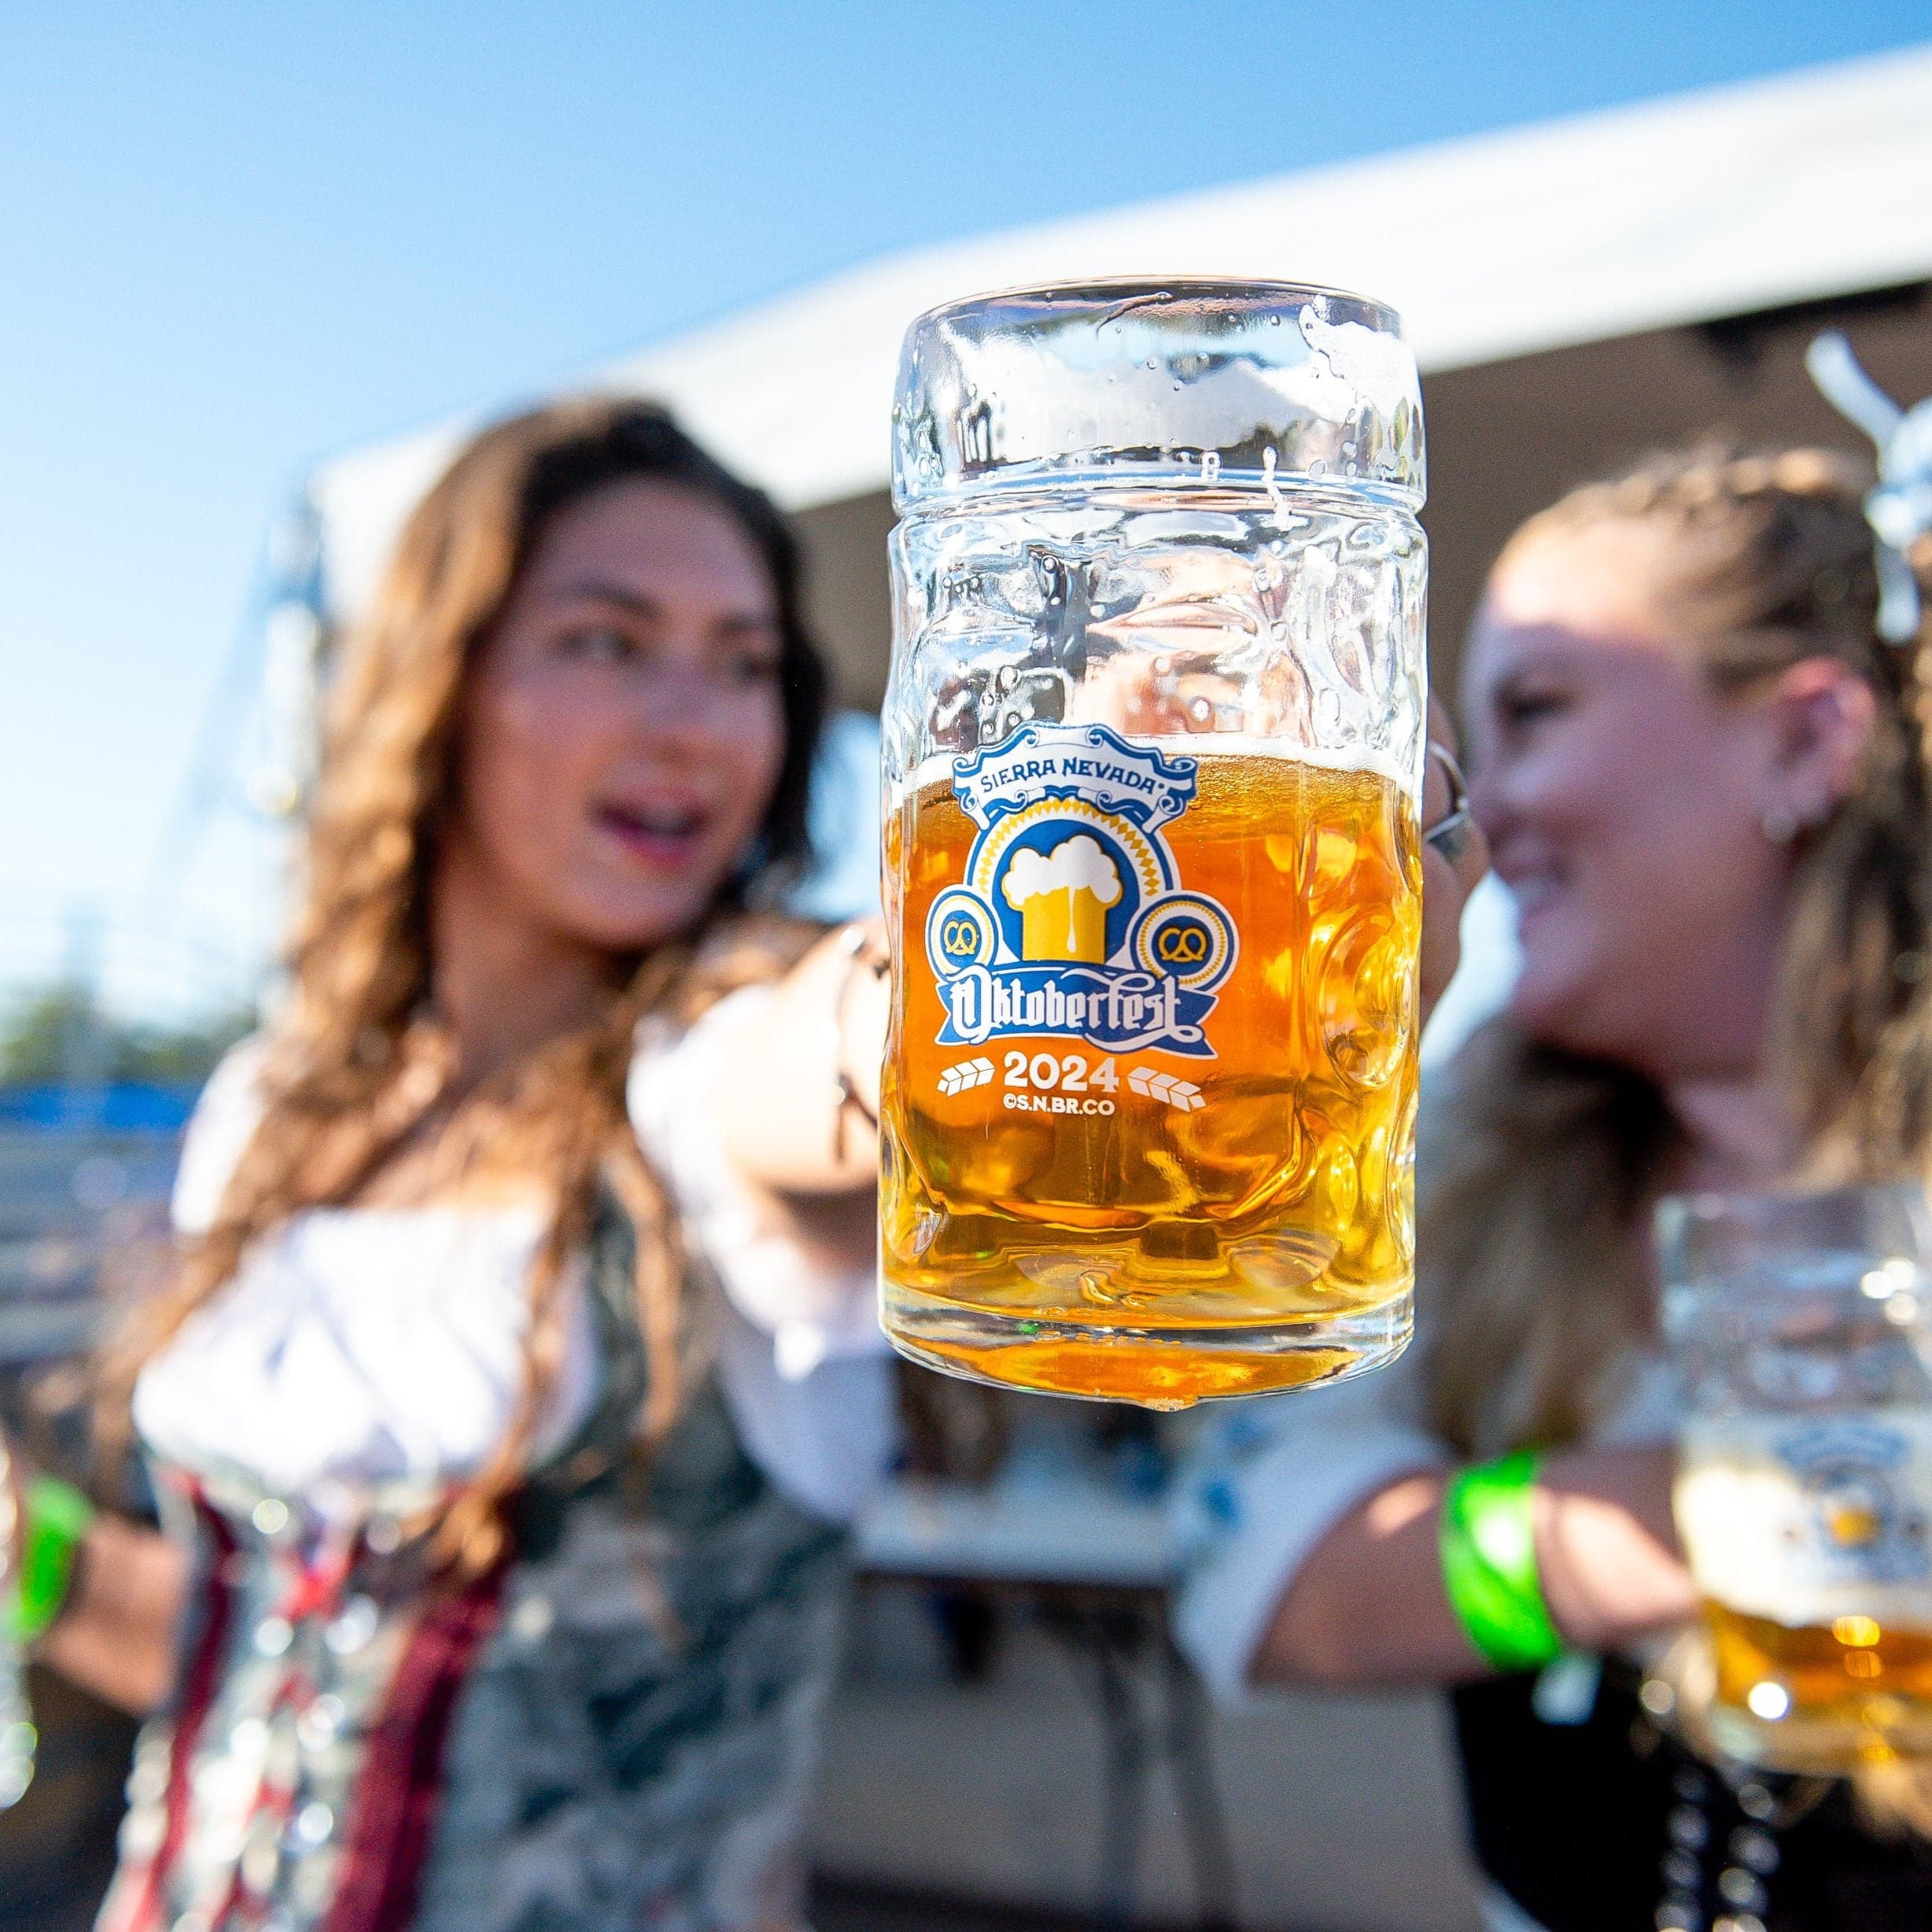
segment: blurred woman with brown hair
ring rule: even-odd
[[[1896,1823],[1917,1803],[1909,1779],[1874,1773],[1862,1790],[1715,1776],[1640,1705],[1632,1650],[1695,1612],[1671,1517],[1675,1398],[1658,1349],[1650,1209],[1662,1193],[1932,1173],[1932,633],[1882,636],[1874,540],[1854,466],[1822,450],[1700,452],[1660,459],[1569,496],[1517,533],[1493,570],[1465,670],[1473,811],[1518,907],[1523,967],[1507,1011],[1474,1038],[1429,1098],[1418,1204],[1421,1322],[1417,1355],[1384,1376],[1228,1421],[1196,1488],[1202,1558],[1184,1613],[1190,1647],[1219,1682],[1428,1683],[1451,1687],[1473,1833],[1497,1926],[1589,1932],[1714,1926],[1734,1932],[1878,1932],[1932,1920],[1932,1856],[1869,1828],[1875,1808]],[[1521,1526],[1522,1561],[1487,1622],[1453,1575],[1473,1509],[1491,1506]]]
[[[132,1709],[170,1700],[140,1743],[106,1928],[790,1928],[799,1923],[796,1840],[815,1719],[834,1661],[845,1521],[887,1453],[890,1420],[872,1306],[872,1113],[884,996],[865,930],[830,937],[772,910],[806,855],[806,802],[824,680],[801,617],[796,553],[777,514],[648,405],[584,401],[536,411],[477,437],[417,510],[334,690],[284,1008],[216,1075],[190,1130],[176,1196],[181,1274],[123,1351],[123,1385],[171,1536],[98,1519],[39,1653],[51,1666]]]

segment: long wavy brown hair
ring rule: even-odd
[[[627,1121],[623,1089],[640,1021],[688,1019],[732,986],[772,975],[798,955],[813,930],[769,912],[779,888],[807,861],[806,792],[824,709],[826,678],[802,616],[798,551],[770,502],[704,453],[659,406],[632,400],[566,400],[498,423],[470,441],[411,517],[367,618],[344,644],[325,720],[323,757],[303,853],[303,889],[289,948],[289,992],[263,1053],[260,1120],[225,1189],[213,1226],[185,1245],[173,1287],[142,1311],[115,1358],[111,1381],[124,1398],[140,1366],[230,1279],[250,1245],[304,1210],[348,1202],[408,1140],[425,1131],[512,1156],[555,1207],[531,1274],[532,1314],[523,1390],[513,1425],[488,1463],[441,1513],[433,1547],[440,1560],[472,1574],[502,1547],[503,1503],[523,1479],[535,1429],[562,1360],[566,1261],[584,1248],[604,1195],[619,1204],[635,1233],[635,1289],[650,1369],[640,1433],[660,1439],[679,1409],[686,1338],[680,1295],[685,1264],[677,1215]],[[593,1021],[550,1042],[466,1095],[449,1093],[453,1054],[429,1006],[432,968],[429,898],[441,832],[454,806],[461,699],[473,666],[548,529],[570,507],[611,485],[640,478],[670,483],[718,503],[741,525],[768,568],[778,613],[784,750],[760,835],[693,931],[612,964],[611,990]]]

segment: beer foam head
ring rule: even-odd
[[[1121,896],[1122,887],[1118,868],[1093,838],[1082,833],[1064,841],[1045,856],[1028,849],[1017,853],[1010,862],[1001,888],[1008,903],[1016,909],[1034,897],[1083,887],[1103,906],[1112,906]]]

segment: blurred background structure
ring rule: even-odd
[[[582,374],[583,385],[661,397],[724,459],[756,477],[801,521],[811,548],[817,618],[850,704],[875,706],[883,688],[890,625],[885,569],[890,396],[901,336],[914,315],[960,293],[1047,280],[1191,271],[1294,280],[1371,293],[1398,308],[1424,373],[1430,463],[1431,629],[1436,678],[1449,681],[1486,566],[1515,524],[1579,479],[1695,432],[1855,442],[1802,372],[1801,351],[1820,326],[1845,326],[1875,378],[1908,397],[1932,387],[1932,50],[1924,50],[1316,168],[887,258]],[[293,523],[313,536],[297,595],[318,595],[325,621],[352,613],[367,594],[396,525],[474,418],[345,453],[308,478]]]
[[[312,776],[315,722],[334,643],[367,595],[403,514],[467,427],[538,391],[581,385],[654,395],[800,519],[812,597],[850,715],[834,733],[818,809],[829,861],[809,902],[828,917],[864,905],[875,889],[877,818],[869,721],[887,671],[887,414],[900,334],[922,308],[976,289],[1047,278],[1196,270],[1325,282],[1370,292],[1400,309],[1425,373],[1434,673],[1447,688],[1487,563],[1514,525],[1581,477],[1689,433],[1854,441],[1801,374],[1803,347],[1820,326],[1843,327],[1874,378],[1905,400],[1932,393],[1932,50],[1912,9],[1847,10],[1834,39],[1804,41],[1779,8],[1692,7],[1705,40],[1656,45],[1650,80],[1637,41],[1662,30],[1642,9],[1592,22],[1622,61],[1589,111],[1525,125],[1515,106],[1440,107],[1421,53],[1396,87],[1367,50],[1447,29],[1381,3],[1325,28],[1303,63],[1350,97],[1347,129],[1286,173],[1301,108],[1289,82],[1237,165],[1212,144],[1218,109],[1186,94],[1202,73],[1186,7],[1092,9],[1085,68],[1035,53],[1060,124],[984,121],[979,139],[1064,149],[1106,128],[1111,64],[1138,63],[1138,109],[1113,130],[1197,157],[1150,182],[1110,149],[1088,179],[1087,206],[1112,178],[1154,197],[957,242],[907,223],[904,247],[666,337],[632,354],[464,375],[455,398],[440,392],[369,419],[433,421],[304,466],[282,502],[259,501],[270,530],[225,666],[197,683],[199,732],[171,796],[123,813],[124,866],[50,821],[56,762],[85,768],[89,798],[138,796],[104,733],[19,747],[20,856],[0,862],[0,1357],[7,1381],[72,1351],[86,1337],[104,1256],[156,1211],[196,1083],[253,1012],[278,918],[285,843]],[[817,1834],[827,1932],[922,1925],[1236,1923],[1263,1932],[1465,1932],[1476,1923],[1435,1701],[1274,1697],[1210,1720],[1171,1672],[1158,1609],[1172,1554],[1159,1494],[1174,1438],[1130,1419],[1034,1401],[1009,1404],[973,1487],[902,1488],[874,1524],[853,1670],[833,1724]],[[946,89],[949,138],[971,140],[1003,88],[985,22],[962,13],[872,83],[901,116]],[[1556,13],[1486,9],[1475,62],[1440,79],[1475,103],[1532,100]],[[541,206],[477,212],[435,156],[422,164],[507,302]],[[1461,1028],[1507,983],[1507,912],[1491,894],[1473,909],[1471,968],[1441,1022]],[[1286,76],[1314,12],[1266,9],[1248,23]],[[936,202],[947,155],[906,135],[905,173]],[[346,125],[308,155],[315,175],[354,163]],[[722,138],[756,145],[761,76]],[[570,141],[568,98],[548,103],[549,138]],[[658,111],[643,68],[622,112]],[[1845,53],[1865,57],[1764,76],[1762,69]],[[1220,66],[1244,53],[1217,9]],[[1699,75],[1727,84],[1648,99]]]

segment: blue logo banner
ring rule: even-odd
[[[938,894],[927,917],[926,946],[948,1014],[938,1040],[970,1046],[1012,1034],[1076,1038],[1107,1053],[1152,1048],[1191,1057],[1214,1056],[1204,1026],[1239,949],[1235,924],[1218,901],[1184,889],[1172,850],[1160,834],[1195,798],[1198,761],[1132,742],[1107,725],[1023,724],[1004,742],[957,760],[952,780],[956,798],[980,829],[967,857],[965,877]]]
[[[962,808],[984,830],[999,817],[1050,797],[1078,798],[1100,810],[1127,819],[1143,831],[1150,831],[1180,816],[1195,795],[1198,761],[1190,757],[1171,757],[1153,747],[1135,745],[1109,727],[1097,724],[1073,727],[1036,724],[1023,726],[1001,743],[956,761],[953,787]]]

